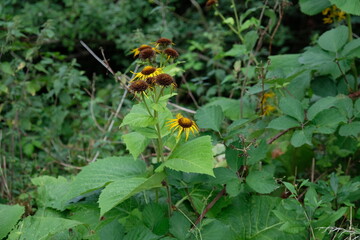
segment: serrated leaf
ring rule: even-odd
[[[43,240],[48,239],[53,235],[60,232],[76,226],[82,224],[81,222],[55,217],[38,217],[30,216],[26,218],[20,223],[19,222],[17,229],[13,230],[10,234],[8,239],[13,240],[11,239],[24,240]]]
[[[196,112],[195,116],[197,125],[201,128],[206,128],[211,129],[215,131],[220,131],[220,127],[222,122],[224,119],[224,115],[221,107],[216,105],[211,105],[213,106],[207,106],[200,109]]]
[[[225,52],[225,56],[238,57],[239,57],[246,53],[247,52],[246,47],[245,45],[235,44],[234,44],[232,48],[229,51]]]
[[[322,98],[318,101],[313,104],[308,110],[307,114],[307,118],[310,120],[314,119],[315,116],[322,111],[331,107],[334,106],[337,99],[336,97],[324,97],[326,98]]]
[[[145,107],[140,104],[136,104],[138,105],[134,105],[130,112],[125,116],[122,123],[120,127],[127,125],[131,126],[132,127],[142,127],[153,126],[155,123],[155,119],[150,116]]]
[[[270,128],[278,130],[284,130],[295,127],[300,127],[301,125],[298,121],[291,117],[287,116],[283,116],[276,118],[271,121],[267,127],[268,128]]]
[[[217,219],[230,226],[236,234],[237,239],[247,239],[260,240],[264,239],[271,240],[269,239],[284,240],[302,240],[307,239],[308,233],[305,228],[304,231],[294,234],[286,233],[280,230],[280,227],[282,223],[275,215],[273,211],[281,206],[282,201],[288,202],[289,199],[282,200],[278,197],[263,196],[253,195],[249,198],[245,198],[241,196],[235,199],[231,205],[222,210],[221,215]],[[283,208],[278,210],[285,215],[288,215],[289,211]]]
[[[360,133],[360,121],[355,121],[341,126],[339,130],[339,135],[344,136],[351,136],[358,137],[358,136]]]
[[[297,192],[295,188],[292,184],[287,182],[283,182],[283,183],[288,190],[295,196],[297,196]]]
[[[167,233],[169,228],[169,221],[167,217],[167,213],[168,209],[167,208],[156,203],[151,203],[146,205],[143,211],[142,210],[143,221],[148,228],[154,233],[158,235],[163,235]]]
[[[103,189],[101,193],[99,199],[100,215],[102,216],[111,209],[125,200],[138,193],[145,190],[160,187],[162,186],[161,181],[165,178],[165,174],[162,172],[153,174],[150,178],[136,177],[131,176],[120,178],[106,186],[104,190]]]
[[[291,139],[291,144],[295,147],[299,147],[305,144],[312,145],[312,135],[315,128],[314,126],[308,126],[310,127],[305,127],[305,129],[300,130],[296,130],[293,134],[292,138]]]
[[[348,39],[348,28],[342,25],[341,25],[322,34],[319,38],[318,43],[321,48],[328,51],[333,52],[338,52],[346,43]]]
[[[251,146],[249,150],[248,151],[248,158],[247,163],[250,165],[256,164],[258,162],[266,158],[267,151],[268,149],[268,145],[265,140],[262,140],[258,145],[257,147]]]
[[[143,135],[137,132],[132,132],[130,133],[122,136],[122,137],[126,145],[127,150],[133,155],[134,159],[135,159],[144,151],[147,146],[149,142],[149,139]]]
[[[4,62],[0,64],[0,70],[5,73],[13,76],[14,74],[14,72],[9,62]]]
[[[124,177],[140,177],[145,175],[146,165],[143,161],[138,160],[134,160],[133,157],[110,157],[103,159],[99,159],[95,162],[94,162],[83,168],[81,172],[76,176],[74,180],[70,185],[66,194],[62,196],[59,196],[59,202],[62,202],[62,205],[66,205],[70,200],[83,194],[99,189],[103,187],[107,184],[111,182],[115,181]]]
[[[317,127],[316,132],[320,133],[329,134],[333,133],[336,129],[339,124],[339,123],[347,121],[346,117],[342,114],[338,110],[334,108],[330,108],[323,111],[316,115],[316,116],[312,121],[312,123]]]
[[[161,170],[163,167],[167,167],[173,169],[177,171],[208,174],[209,175],[214,176],[213,169],[213,161],[211,140],[210,136],[205,136],[196,138],[177,147],[169,157],[169,159],[162,164],[157,171]]]
[[[300,122],[303,122],[304,120],[304,110],[302,106],[300,101],[294,98],[290,97],[284,97],[282,98],[281,98],[279,106],[281,110],[284,114],[288,115],[296,119]]]
[[[241,168],[240,167],[244,164],[244,159],[243,152],[242,152],[238,149],[240,149],[243,147],[241,142],[240,141],[236,141],[231,143],[226,147],[225,154],[226,161],[228,165],[232,170],[237,171]]]
[[[191,223],[189,221],[184,215],[177,211],[175,211],[173,215],[170,219],[170,227],[169,232],[173,235],[178,239],[181,240],[185,240],[188,232],[189,232],[190,226]]]
[[[268,172],[264,171],[251,171],[247,177],[246,178],[246,184],[255,191],[262,194],[266,194],[270,193],[280,186],[276,183],[272,176],[273,175]]]
[[[2,239],[7,236],[7,235],[15,225],[25,211],[25,207],[18,205],[6,205],[0,204],[0,217],[1,215],[0,219],[0,239]]]
[[[349,97],[344,95],[340,95],[337,100],[335,104],[335,106],[341,113],[341,114],[345,116],[349,119],[351,119],[353,115],[353,102]]]

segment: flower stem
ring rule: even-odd
[[[145,106],[150,116],[153,117],[153,116],[145,100],[144,95],[145,94],[141,94],[142,99]]]

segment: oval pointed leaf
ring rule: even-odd
[[[284,114],[288,115],[296,119],[300,122],[303,122],[304,120],[304,110],[300,101],[294,98],[290,97],[285,97],[281,98],[279,106],[281,110]]]
[[[301,125],[300,123],[293,118],[288,116],[282,116],[272,120],[267,127],[268,128],[270,128],[278,130],[284,130],[295,127],[300,127]]]
[[[338,52],[346,43],[348,39],[348,28],[344,26],[340,26],[336,28],[328,31],[322,34],[319,38],[318,43],[322,49],[332,52]]]
[[[20,218],[23,213],[24,213],[25,209],[23,206],[15,205],[6,205],[0,204],[0,217],[1,215],[0,219],[0,239],[4,238],[11,230]]]
[[[211,139],[210,136],[204,136],[195,139],[184,144],[175,149],[167,161],[161,165],[178,171],[198,173],[208,174],[209,175],[214,176],[213,169],[213,159]]]
[[[211,105],[213,106],[209,106],[199,109],[197,112],[195,116],[196,120],[197,123],[200,128],[206,128],[211,129],[215,131],[220,131],[220,127],[222,122],[224,119],[224,115],[221,107],[217,105]]]
[[[114,207],[130,197],[142,191],[162,186],[161,182],[165,178],[165,174],[162,172],[155,174],[149,178],[135,177],[125,177],[117,180],[106,186],[106,187],[99,196],[100,215],[102,216]]]

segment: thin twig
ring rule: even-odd
[[[197,219],[195,223],[195,225],[199,224],[205,216],[207,213],[215,204],[220,198],[226,194],[226,187],[224,186],[223,188],[211,202],[206,206],[204,210],[201,214]]]
[[[192,95],[192,91],[191,91],[188,83],[184,75],[180,76],[182,77],[182,80],[185,85],[186,85],[188,92],[188,93],[190,97],[193,101],[195,106],[198,108],[200,108],[200,107],[197,102],[193,94]]]
[[[273,137],[267,141],[267,144],[271,144],[272,143],[283,135],[287,133],[289,131],[295,128],[294,126],[293,128],[291,128],[284,130]]]
[[[176,108],[189,113],[195,114],[196,112],[196,111],[183,107],[180,106],[176,104],[169,102],[168,103],[168,104]]]

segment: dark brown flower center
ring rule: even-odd
[[[138,50],[139,51],[141,52],[142,51],[145,49],[151,49],[152,47],[147,45],[143,45],[139,47]]]
[[[140,51],[139,58],[144,60],[147,59],[151,58],[155,56],[155,51],[150,48],[146,48],[146,49]]]
[[[181,127],[185,128],[189,128],[193,126],[193,121],[190,119],[185,117],[181,117],[183,118],[178,119],[178,123]]]
[[[162,86],[168,86],[174,83],[174,81],[172,77],[168,74],[164,73],[160,74],[156,77],[156,79],[157,84],[158,84]]]
[[[145,91],[149,87],[147,83],[145,81],[141,80],[136,80],[138,81],[134,81],[129,87],[133,92],[141,92]]]
[[[149,66],[147,66],[140,72],[144,75],[149,75],[155,72],[156,70],[156,68]]]
[[[155,42],[161,45],[168,45],[172,44],[172,41],[169,39],[165,38],[161,38],[159,39]]]
[[[179,55],[177,51],[171,48],[168,48],[164,50],[164,53],[169,56],[173,58],[177,58]]]

